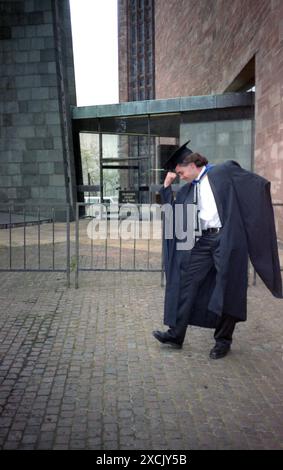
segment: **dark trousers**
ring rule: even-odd
[[[221,232],[214,234],[210,233],[204,235],[199,239],[190,253],[184,251],[184,259],[181,265],[181,292],[179,302],[176,326],[169,329],[169,333],[183,343],[189,321],[189,316],[197,295],[201,295],[199,287],[211,269],[215,268],[217,277],[219,270],[219,262],[220,260],[219,247]],[[235,326],[235,318],[226,314],[222,314],[219,318],[214,334],[216,343],[221,343],[228,346],[232,343],[232,337]]]

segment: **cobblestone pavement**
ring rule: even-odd
[[[282,321],[283,301],[273,298],[261,284],[249,289],[249,314],[247,322],[237,326],[231,353],[221,360],[213,361],[207,357],[213,344],[213,331],[190,327],[182,350],[172,350],[156,342],[150,332],[162,326],[162,310],[164,290],[160,286],[160,274],[148,273],[81,273],[79,290],[65,288],[65,275],[58,273],[0,273],[0,449],[171,449],[283,449],[283,364]]]

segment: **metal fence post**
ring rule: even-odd
[[[37,210],[38,228],[38,270],[40,270],[41,266],[41,248],[40,243],[41,245],[40,227],[40,207],[38,207]]]
[[[52,208],[52,268],[54,271],[55,267],[55,210],[56,209]]]
[[[66,212],[66,264],[67,284],[68,289],[70,286],[70,205],[67,205]]]
[[[24,231],[24,270],[26,270],[26,210],[24,206],[23,211],[23,215]]]
[[[161,211],[161,287],[164,287],[165,285],[165,274],[164,257],[164,213],[165,212]]]
[[[79,286],[79,241],[79,204],[77,201],[76,206],[76,213],[75,230],[76,236],[75,234],[76,241],[75,239],[76,253],[76,258],[75,256],[76,261],[75,280],[75,288],[77,289]]]
[[[9,268],[12,269],[12,218],[11,207],[9,207]]]

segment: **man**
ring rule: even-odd
[[[246,320],[248,275],[248,256],[260,277],[274,296],[282,298],[282,284],[272,204],[270,194],[270,183],[263,178],[241,168],[237,162],[229,161],[219,165],[210,165],[205,158],[189,149],[186,141],[169,159],[165,166],[169,171],[160,192],[162,203],[171,205],[177,214],[176,207],[181,204],[184,209],[189,205],[196,204],[198,220],[189,220],[191,224],[199,225],[199,236],[190,250],[177,248],[178,239],[176,235],[170,240],[166,240],[164,246],[166,282],[164,323],[170,327],[167,332],[154,331],[153,335],[160,342],[178,348],[182,347],[188,324],[214,329],[215,346],[210,352],[210,359],[218,359],[223,357],[229,352],[236,323]],[[180,188],[174,200],[171,186],[177,175],[188,183]]]

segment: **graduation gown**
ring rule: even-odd
[[[236,321],[245,321],[247,314],[248,259],[249,257],[257,273],[274,296],[282,299],[282,284],[275,227],[273,210],[270,193],[270,182],[258,175],[242,169],[238,163],[233,161],[228,161],[223,164],[213,166],[207,175],[213,192],[222,226],[220,241],[220,264],[218,273],[212,268],[201,285],[195,302],[190,311],[188,324],[210,328],[215,328],[218,319],[223,313],[235,317]],[[176,237],[170,240],[164,240],[164,250],[163,250],[166,281],[164,312],[164,324],[175,327],[180,301],[186,303],[186,294],[182,280],[183,263],[189,263],[190,253],[176,249]],[[182,204],[184,208],[189,204],[193,203],[194,186],[188,182],[177,193],[174,201],[171,187],[162,188],[160,192],[162,203],[167,204]]]

